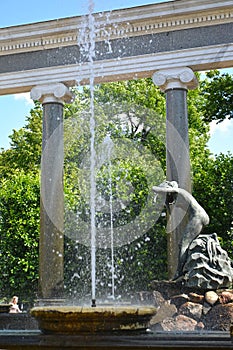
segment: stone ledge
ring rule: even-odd
[[[93,349],[126,350],[132,349],[143,350],[149,349],[154,350],[174,349],[191,350],[209,349],[210,350],[222,349],[223,350],[232,348],[232,343],[229,333],[221,332],[199,333],[201,332],[177,332],[172,334],[165,332],[159,332],[148,334],[138,334],[132,333],[128,335],[104,335],[98,334],[94,336],[58,336],[60,335],[50,336],[43,335],[37,332],[13,333],[4,334],[4,332],[0,332],[0,347],[9,350],[17,349],[20,350],[35,350],[44,349],[49,350],[56,349],[82,349],[95,350]]]
[[[5,313],[0,313],[0,330],[38,330],[38,326],[37,322],[30,314],[26,313],[13,314]]]

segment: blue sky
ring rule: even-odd
[[[0,21],[0,28],[29,23],[50,20],[65,17],[76,16],[84,14],[88,12],[88,0],[41,0],[37,2],[33,2],[30,0],[9,0],[1,2]],[[11,134],[13,129],[18,129],[25,125],[25,118],[29,113],[30,109],[33,108],[33,103],[29,99],[27,94],[20,94],[16,95],[0,96],[0,123],[1,127],[0,140],[0,147],[9,148],[9,140],[8,136]],[[212,125],[211,130],[211,138],[209,144],[211,151],[215,154],[222,152],[233,151],[233,121],[226,121],[218,125]],[[157,0],[153,1],[147,0],[94,0],[94,11],[98,12],[149,4],[165,2],[164,0]]]

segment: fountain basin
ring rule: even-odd
[[[32,316],[35,317],[38,322],[39,329],[46,334],[52,334],[56,333],[61,334],[78,334],[87,333],[123,331],[137,331],[145,330],[148,328],[149,322],[152,317],[156,312],[155,308],[151,306],[107,306],[101,307],[63,306],[48,306],[42,307],[35,307],[30,311]]]

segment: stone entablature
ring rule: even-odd
[[[92,19],[87,15],[10,27],[0,29],[0,95],[17,93],[30,91],[34,86],[48,83],[62,83],[68,86],[88,84],[92,73],[96,83],[151,77],[158,70],[171,68],[188,67],[194,71],[198,71],[233,67],[233,0],[174,0],[174,1],[94,14],[95,20],[95,55],[91,69],[88,60],[88,34],[88,20]],[[84,42],[84,48],[79,44]]]
[[[180,0],[157,4],[137,7],[133,8],[100,13],[95,14],[96,35],[96,41],[112,40],[118,38],[139,36],[149,34],[179,30],[190,28],[220,24],[225,23],[229,23],[233,21],[233,0]],[[0,55],[6,55],[40,50],[73,45],[77,44],[87,16],[80,16],[49,21],[4,28],[0,29]]]

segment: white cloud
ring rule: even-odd
[[[30,93],[20,93],[18,94],[14,94],[14,99],[16,100],[20,100],[24,101],[26,105],[32,105],[33,107],[34,103],[33,101],[30,97]]]
[[[222,134],[224,133],[225,134],[230,132],[230,129],[233,129],[233,122],[232,118],[231,120],[227,118],[225,120],[220,123],[216,124],[218,123],[216,121],[212,121],[210,124],[210,134],[211,136],[218,132]]]

